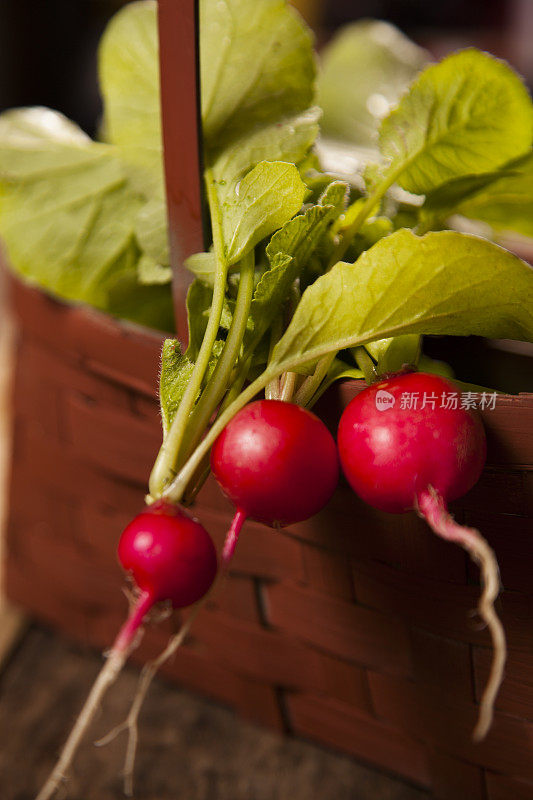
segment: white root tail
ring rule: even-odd
[[[420,494],[418,498],[418,509],[435,533],[445,539],[461,545],[479,566],[482,580],[482,592],[478,604],[478,612],[490,632],[493,646],[493,657],[489,677],[481,699],[478,720],[473,732],[473,741],[480,741],[487,735],[492,723],[495,700],[503,679],[507,650],[504,629],[494,609],[494,603],[500,591],[499,569],[494,552],[479,531],[458,524],[449,513],[442,498],[431,486],[428,491]]]
[[[116,680],[127,658],[127,652],[120,652],[112,651],[96,680],[61,753],[60,757],[46,782],[37,796],[36,800],[49,800],[65,780],[70,766],[73,760],[78,747],[84,735],[91,723],[100,705],[102,699],[107,690]]]
[[[173,656],[183,643],[189,632],[197,615],[211,594],[216,582],[209,592],[196,604],[178,632],[169,641],[166,647],[157,658],[147,663],[142,670],[138,685],[129,713],[125,720],[113,729],[105,736],[96,742],[96,746],[104,746],[112,741],[123,732],[127,730],[128,738],[123,772],[124,778],[124,793],[131,798],[133,794],[133,781],[135,760],[138,743],[138,719],[143,703],[152,681],[161,666]],[[43,797],[36,800],[45,800]]]
[[[139,642],[142,631],[141,627],[146,615],[153,605],[153,600],[150,594],[143,591],[131,607],[129,615],[119,632],[108,656],[71,731],[58,760],[51,774],[37,796],[36,800],[49,800],[65,780],[70,767],[83,737],[93,720],[103,698],[109,687],[115,682],[123,667],[130,653]]]

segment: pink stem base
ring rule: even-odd
[[[127,619],[121,628],[116,638],[112,647],[112,651],[121,653],[129,651],[136,635],[143,622],[146,615],[154,605],[154,601],[151,595],[147,592],[142,592],[131,609]]]
[[[227,569],[232,558],[235,550],[242,527],[247,518],[246,512],[241,509],[237,509],[230,528],[227,534],[222,551],[221,558],[222,569]]]

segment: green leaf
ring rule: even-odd
[[[191,255],[184,263],[184,266],[191,272],[201,281],[213,288],[216,269],[216,258],[214,252],[202,252]]]
[[[106,29],[99,46],[99,80],[104,103],[103,133],[106,140],[119,146],[130,171],[136,189],[147,196],[162,195],[163,173],[159,86],[159,72],[157,26],[157,3],[153,0],[140,0],[128,4],[113,17]]]
[[[216,155],[213,160],[213,173],[216,180],[221,181],[219,188],[223,202],[227,195],[231,195],[239,180],[251,169],[262,161],[285,161],[296,165],[305,158],[318,135],[319,127],[318,123],[322,112],[319,107],[313,107],[300,114],[285,118],[279,117],[272,123],[247,132],[223,148],[215,151]]]
[[[159,392],[163,432],[163,438],[165,438],[174,418],[195,366],[181,351],[180,343],[175,339],[166,339],[163,344],[161,356],[161,369],[159,387]]]
[[[475,335],[533,341],[533,272],[527,264],[498,246],[477,237],[447,231],[428,234],[420,238],[406,230],[401,230],[381,240],[362,255],[356,264],[339,263],[305,291],[288,328],[274,350],[272,363],[282,371],[298,369],[315,362],[324,355],[361,344],[404,334],[425,334]]]
[[[296,117],[257,130],[243,137],[218,154],[214,162],[212,170],[215,181],[217,199],[221,211],[224,235],[230,266],[237,261],[262,238],[268,235],[282,225],[301,208],[305,194],[305,187],[293,164],[304,158],[315,139],[318,131],[317,121],[320,114],[320,109],[310,109]],[[231,241],[238,224],[240,241],[234,246]],[[248,187],[252,189],[250,198],[244,197]]]
[[[245,176],[237,187],[233,198],[225,202],[223,208],[223,233],[226,249],[226,255],[229,265],[233,265],[263,239],[281,227],[299,211],[303,202],[306,190],[295,165],[282,162],[261,162]]]
[[[396,372],[406,365],[416,365],[419,357],[421,342],[419,335],[411,334],[408,334],[395,337],[375,341],[367,344],[366,349],[370,354],[376,363],[376,371],[378,375],[386,373]]]
[[[70,168],[81,168],[101,161],[105,148],[95,148],[87,135],[77,126],[61,114],[41,107],[8,110],[0,115],[0,177],[1,181],[18,180],[31,180],[43,175],[52,175]]]
[[[140,249],[153,260],[162,265],[166,266],[170,265],[168,238],[166,203],[162,198],[153,198],[141,207],[135,222],[135,234]]]
[[[299,16],[282,0],[200,0],[200,36],[203,132],[207,145],[219,147],[221,134],[226,140],[240,136],[246,131],[307,109],[313,100],[315,69],[311,35]]]
[[[357,260],[362,253],[371,247],[382,238],[388,235],[393,231],[394,223],[389,217],[383,216],[378,216],[365,221],[358,232],[353,239],[347,252],[347,260],[353,261]],[[334,235],[342,234],[356,218],[364,202],[362,199],[357,199],[337,221],[333,227]]]
[[[380,150],[390,161],[389,173],[407,191],[424,194],[455,178],[494,170],[523,154],[531,147],[533,128],[533,107],[524,84],[507,64],[477,50],[466,50],[450,56],[438,64],[427,68],[382,124],[380,132]]]
[[[344,27],[323,50],[318,85],[318,101],[324,112],[322,127],[324,134],[339,139],[344,139],[360,146],[377,147],[377,132],[381,119],[387,114],[419,72],[429,60],[429,54],[409,40],[394,26],[382,21],[363,20]]]
[[[347,190],[346,183],[336,182],[330,185],[322,197],[322,201],[334,201],[330,204],[313,206],[304,213],[295,217],[273,235],[266,249],[271,268],[264,272],[255,289],[250,311],[250,316],[253,322],[254,339],[261,335],[269,326],[287,298],[292,285],[299,276],[313,252],[318,246],[328,227],[342,209],[344,204]]]
[[[264,191],[267,186],[251,185],[249,220],[236,209],[236,190],[254,177],[245,175],[260,161],[285,161],[296,163],[304,158],[317,135],[319,108],[305,110],[312,100],[315,69],[310,36],[304,25],[283,0],[258,0],[252,4],[245,0],[203,0],[201,7],[201,65],[204,138],[208,149],[207,164],[213,167],[230,260],[233,264],[261,238],[268,235],[299,210],[302,200],[293,201],[297,186],[281,186],[281,201],[275,213],[272,199],[265,198],[265,205],[256,208],[256,191]],[[135,231],[141,251],[162,267],[169,263],[165,208],[163,195],[156,2],[146,0],[129,4],[114,17],[102,39],[99,56],[100,77],[104,102],[104,134],[109,141],[119,146],[135,188],[151,201],[141,210]],[[144,262],[142,273],[147,281],[151,273]]]
[[[147,255],[143,255],[139,260],[137,267],[139,283],[143,285],[162,285],[169,284],[172,279],[172,271],[170,267],[159,263]]]
[[[200,45],[203,131],[207,147],[219,151],[232,141],[255,131],[260,138],[262,128],[303,111],[313,102],[315,66],[310,33],[301,20],[283,0],[201,0]],[[153,0],[139,0],[127,4],[111,20],[99,45],[99,75],[104,104],[103,132],[106,140],[119,145],[130,168],[137,189],[149,197],[163,193],[157,19],[157,3]],[[278,155],[261,155],[257,160],[283,160]]]
[[[298,215],[291,220],[282,228],[274,234],[266,250],[271,266],[275,266],[279,257],[283,258],[288,255],[293,259],[297,276],[302,267],[306,265],[307,261],[318,245],[328,226],[338,213],[334,206],[328,205],[316,205],[307,210],[304,214]]]
[[[289,254],[277,254],[273,267],[263,274],[254,292],[250,310],[250,318],[253,324],[254,343],[267,330],[280,308],[286,300],[291,286],[298,274],[298,264]],[[249,332],[245,340],[245,347],[250,337]]]
[[[427,372],[447,378],[454,379],[455,374],[453,369],[448,363],[441,360],[434,359],[422,353],[419,358],[418,365],[419,370],[423,372]]]
[[[143,202],[133,190],[127,177],[127,171],[115,148],[92,141],[61,115],[48,109],[32,108],[7,112],[0,117],[0,230],[13,270],[65,299],[89,303],[110,313],[167,330],[173,328],[170,292],[159,287],[140,287],[137,274],[139,254],[134,237],[134,222]]]
[[[305,266],[312,253],[317,249],[328,228],[340,214],[345,211],[349,188],[346,183],[339,181],[332,181],[326,188],[319,199],[318,204],[309,208],[302,214],[297,216],[287,223],[284,227],[274,234],[266,250],[270,262],[274,265],[277,255],[290,255],[296,263],[299,270]]]
[[[360,380],[364,378],[364,374],[362,370],[357,367],[353,367],[347,364],[338,358],[334,358],[326,377],[313,397],[309,405],[314,405],[321,396],[338,380]]]
[[[109,271],[103,282],[105,289],[106,310],[118,317],[131,320],[140,324],[166,332],[171,332],[175,330],[172,296],[168,286],[154,285],[147,286],[141,285],[138,279],[138,263],[139,255],[136,246],[131,246],[129,250],[124,253],[109,267]]]
[[[467,198],[457,206],[457,212],[467,217],[477,219],[488,224],[496,231],[513,231],[526,236],[533,237],[533,154],[529,154],[526,158],[509,165],[509,173],[479,189],[475,194]]]
[[[336,211],[339,214],[346,210],[347,204],[349,198],[350,188],[349,184],[338,180],[334,180],[329,183],[320,197],[318,203],[322,206],[332,206]]]
[[[483,173],[476,175],[469,175],[455,179],[441,186],[427,194],[420,213],[424,215],[431,214],[448,215],[457,209],[457,207],[469,199],[490,186],[503,177],[514,176],[518,173],[511,170],[498,170],[491,172]]]
[[[189,288],[187,296],[187,308],[188,322],[189,342],[186,354],[191,361],[195,361],[198,355],[207,325],[209,313],[212,304],[213,290],[210,286],[200,280],[195,280]]]

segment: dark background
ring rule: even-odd
[[[125,0],[0,0],[0,109],[24,105],[44,105],[60,110],[91,134],[97,129],[100,106],[96,78],[96,51],[98,41],[107,21]],[[363,17],[383,18],[397,24],[407,35],[426,46],[437,56],[471,43],[510,60],[532,83],[533,75],[533,3],[529,0],[450,0],[430,2],[426,0],[301,0],[295,0],[316,28],[319,42],[325,42],[338,25]]]

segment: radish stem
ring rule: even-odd
[[[281,393],[279,399],[285,402],[291,402],[296,386],[298,377],[297,373],[293,372],[284,373],[281,383]]]
[[[228,268],[224,245],[222,229],[222,219],[212,171],[208,169],[205,173],[208,200],[211,213],[214,249],[216,258],[216,272],[212,303],[207,326],[193,372],[171,426],[156,459],[149,481],[150,493],[154,499],[162,495],[164,488],[172,479],[176,472],[182,440],[186,430],[189,417],[199,394],[207,370],[218,331],[223,308]]]
[[[460,544],[480,567],[483,589],[478,605],[478,612],[488,628],[492,638],[493,648],[493,658],[489,677],[480,702],[478,721],[473,732],[473,741],[479,741],[485,737],[492,723],[495,699],[502,681],[506,657],[506,642],[503,627],[494,609],[494,604],[500,589],[499,570],[494,553],[486,541],[477,530],[459,525],[451,516],[442,497],[431,486],[428,491],[420,493],[417,499],[419,512],[426,520],[435,533],[444,539]]]
[[[294,402],[303,406],[308,406],[326,376],[329,369],[335,357],[335,351],[322,357],[317,363],[313,374],[306,378],[295,395]]]
[[[133,607],[126,621],[120,630],[105,663],[96,680],[81,712],[64,746],[60,756],[52,772],[35,800],[49,800],[63,782],[75,756],[78,746],[91,723],[108,688],[115,682],[123,667],[131,650],[135,647],[139,631],[145,617],[153,605],[153,598],[149,593],[143,592]]]
[[[248,516],[246,512],[241,509],[237,509],[230,528],[226,536],[221,557],[223,569],[227,569],[235,550],[242,527]]]
[[[189,417],[189,423],[182,442],[182,451],[179,455],[181,459],[189,454],[199,442],[209,421],[225,392],[241,348],[246,329],[253,292],[255,258],[253,251],[242,259],[239,286],[233,318],[224,348],[211,377],[196,406]]]
[[[388,190],[407,166],[404,162],[400,168],[389,172],[376,187],[373,192],[367,197],[355,219],[352,223],[344,232],[341,240],[335,249],[330,260],[330,268],[343,259],[353,239],[358,232],[365,221],[370,216],[382,199]]]

